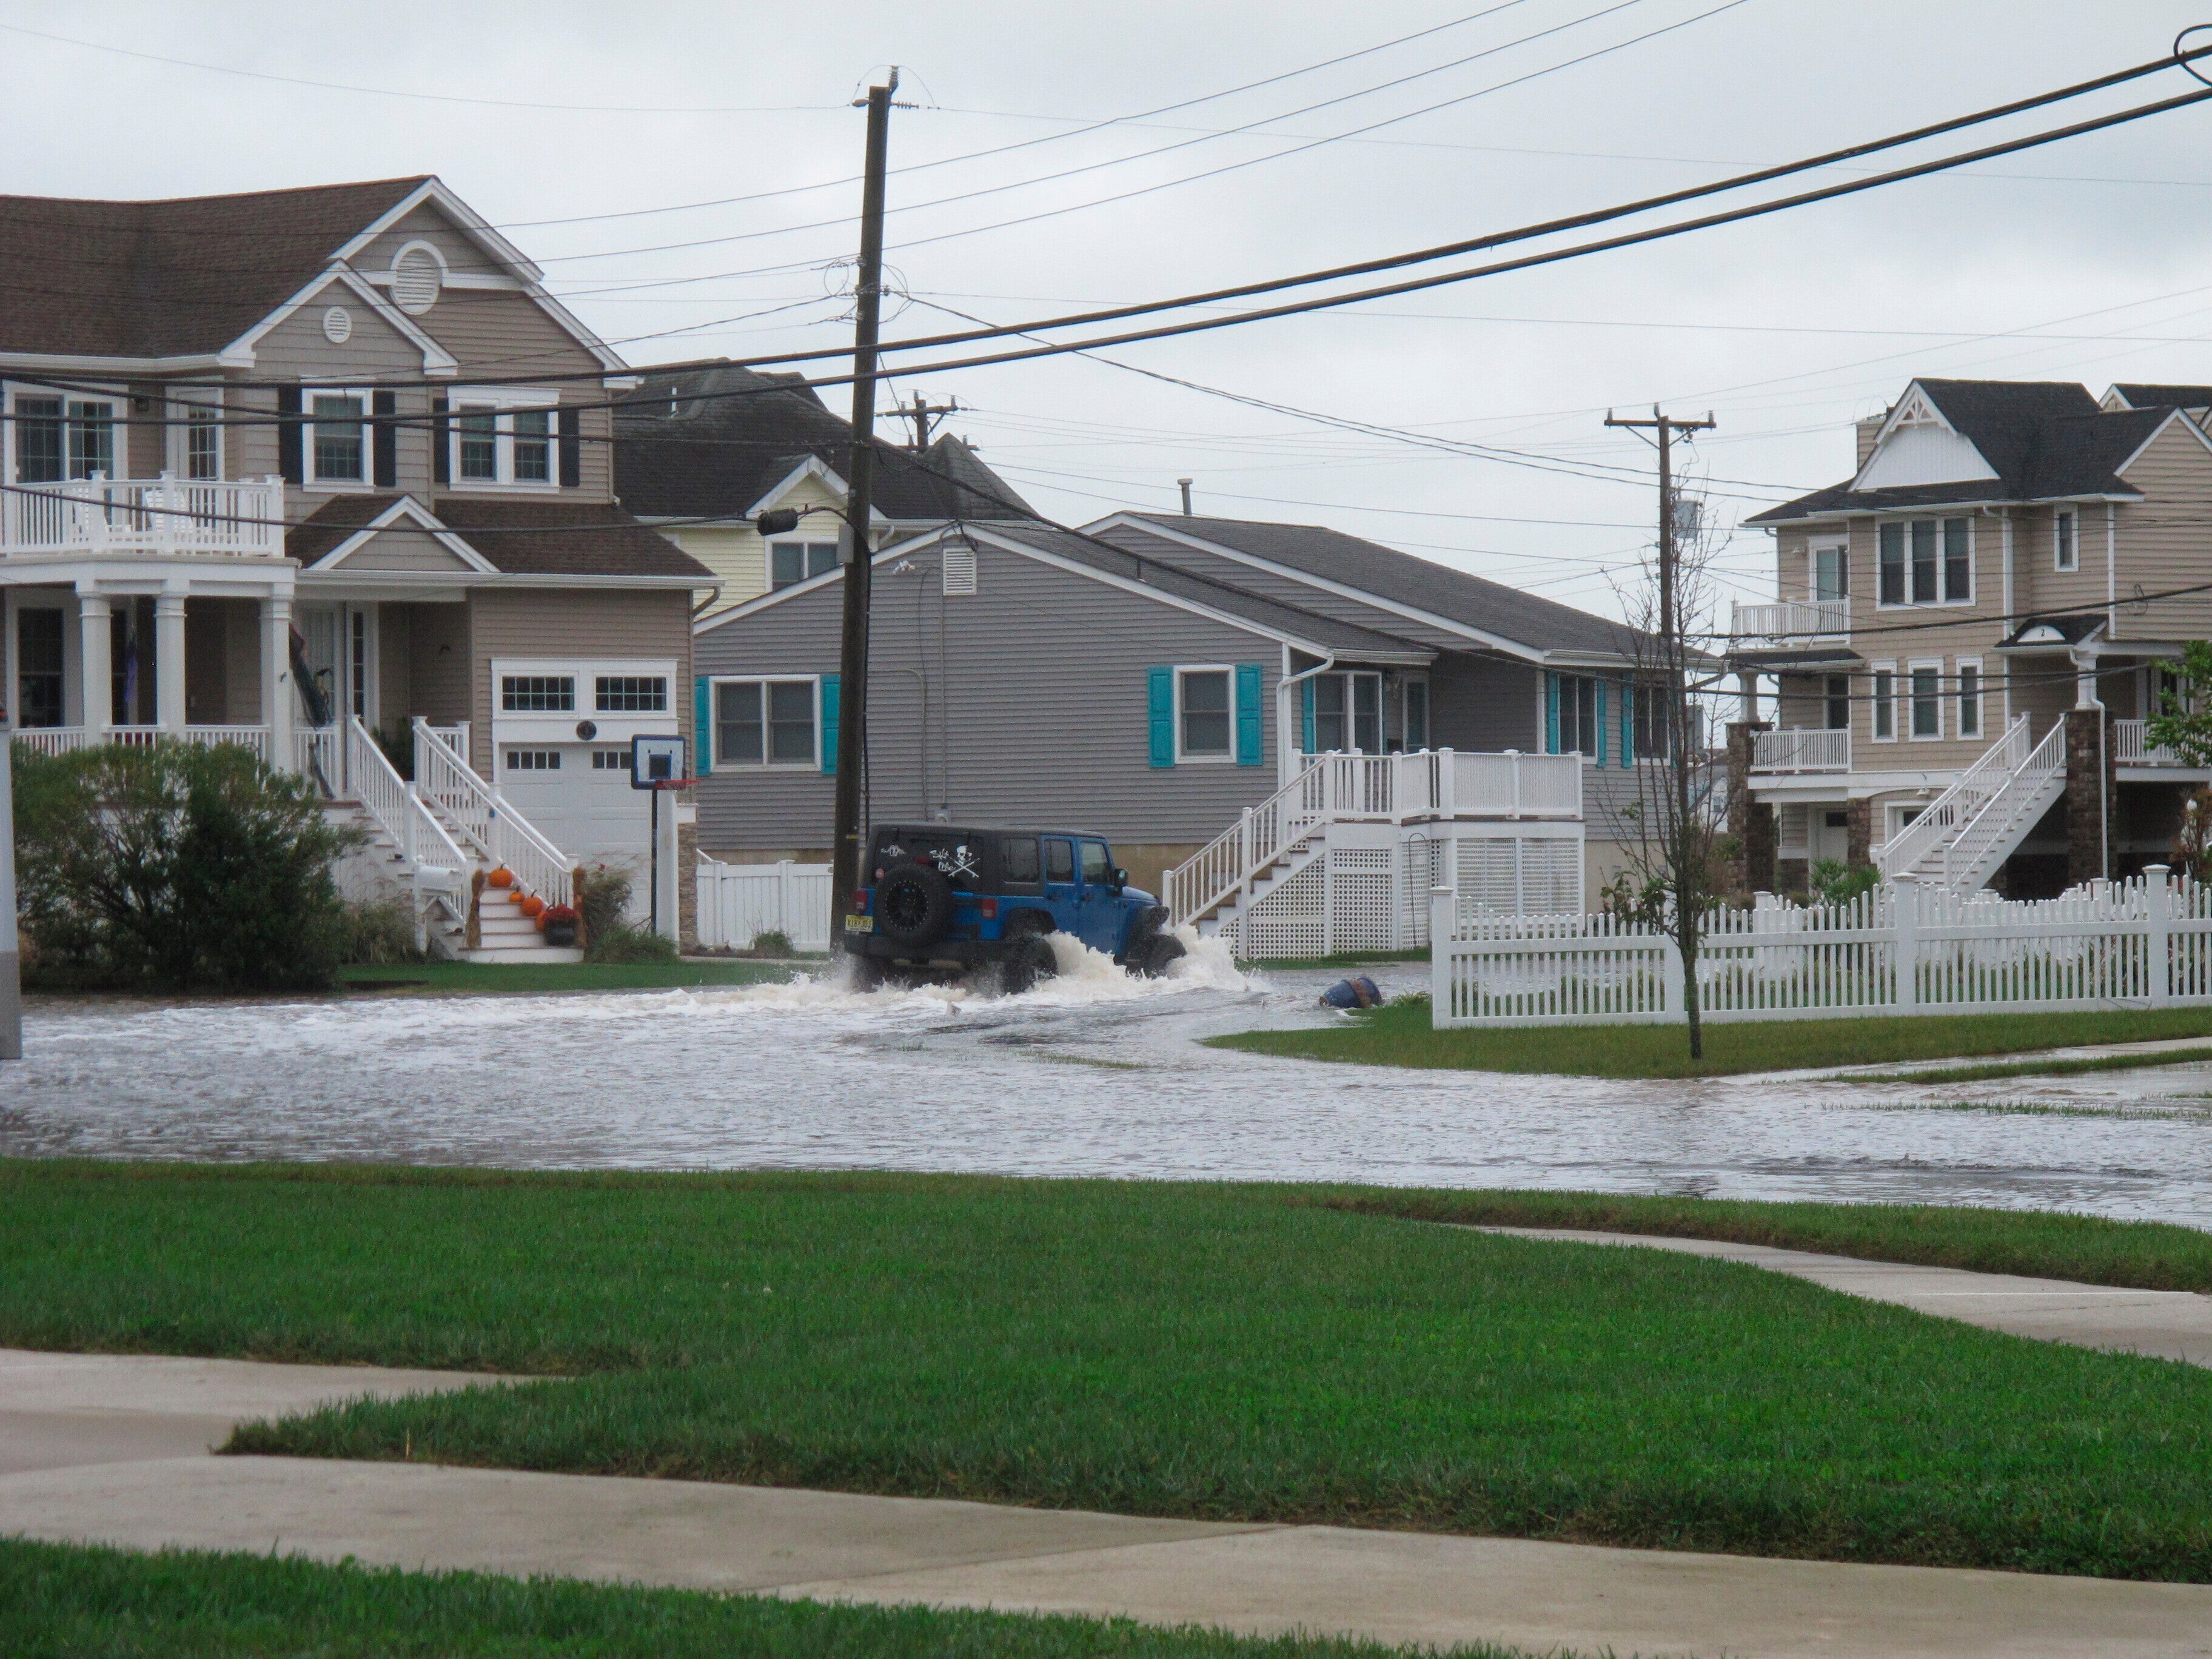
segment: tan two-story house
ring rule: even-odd
[[[101,743],[233,742],[319,780],[337,806],[357,809],[402,868],[508,867],[520,884],[557,902],[577,862],[647,860],[648,804],[625,771],[633,735],[690,735],[690,612],[717,586],[712,573],[618,506],[612,483],[612,404],[635,383],[624,362],[544,289],[538,268],[435,178],[416,178],[145,203],[7,197],[0,218],[0,728],[49,753]]]
[[[1731,818],[1749,888],[1797,891],[1818,861],[1880,866],[1884,874],[2038,897],[2082,881],[2128,872],[2167,855],[2184,796],[2211,777],[2148,744],[2143,723],[2174,688],[2173,665],[2186,641],[2212,635],[2212,388],[2120,385],[2100,399],[2077,384],[1918,380],[1882,414],[1857,423],[1856,471],[1848,480],[1755,516],[1775,538],[1778,601],[1735,607],[1730,653],[1745,705],[1731,735]]]

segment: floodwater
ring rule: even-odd
[[[1335,1021],[1314,999],[1334,975],[1310,970],[1244,977],[1208,942],[1164,981],[1136,981],[1064,939],[1063,977],[1012,1000],[958,988],[853,994],[826,974],[783,986],[544,997],[389,996],[295,1001],[37,1003],[29,1012],[25,1062],[0,1070],[0,1156],[337,1160],[537,1168],[870,1168],[1088,1176],[1560,1188],[1765,1198],[1923,1201],[2061,1209],[2212,1226],[2212,1069],[2198,1066],[1939,1087],[1839,1082],[1809,1074],[1664,1084],[1326,1066],[1208,1049],[1195,1040],[1216,1032]],[[1387,991],[1424,988],[1425,965],[1372,970]]]

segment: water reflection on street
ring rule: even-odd
[[[1243,978],[1209,948],[1164,982],[1132,981],[1096,958],[1029,996],[1004,1000],[957,988],[854,995],[826,975],[775,987],[544,997],[393,996],[251,1003],[40,1002],[30,1012],[25,1063],[0,1070],[0,1155],[347,1160],[552,1168],[884,1168],[1142,1177],[1313,1180],[1698,1193],[1717,1196],[1927,1201],[2065,1209],[2212,1226],[2212,1071],[2202,1066],[1918,1088],[1799,1077],[1652,1083],[1323,1066],[1207,1049],[1195,1039],[1215,1032],[1334,1021],[1314,1000],[1332,975],[1305,970]],[[1422,988],[1425,966],[1376,970],[1387,990]]]

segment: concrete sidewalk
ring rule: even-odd
[[[1216,1524],[851,1494],[398,1464],[204,1455],[233,1419],[364,1393],[388,1395],[496,1382],[461,1374],[0,1352],[0,1532],[59,1540],[269,1552],[413,1568],[458,1568],[872,1602],[917,1602],[1201,1623],[1262,1634],[1303,1628],[1405,1643],[1501,1642],[1532,1650],[1788,1659],[1845,1655],[1856,1659],[2212,1659],[2212,1587],[1790,1561],[1314,1527]]]
[[[1570,1230],[1484,1227],[1474,1231],[1531,1239],[1655,1249],[1718,1258],[1797,1276],[1838,1291],[1911,1308],[1917,1311],[2035,1339],[2212,1365],[2212,1297],[2197,1292],[2136,1290],[1934,1267],[1904,1265],[1723,1241]]]

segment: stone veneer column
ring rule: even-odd
[[[2105,729],[2108,713],[2101,708],[2076,708],[2066,713],[2066,781],[2064,794],[2069,883],[2076,884],[2106,878],[2109,839],[2106,815],[2114,782],[2111,746]]]
[[[697,885],[698,832],[694,806],[689,822],[678,819],[677,836],[678,941],[680,949],[690,952],[699,949],[697,922]]]
[[[1775,879],[1776,826],[1772,805],[1757,801],[1751,793],[1750,781],[1755,734],[1771,728],[1765,721],[1735,721],[1727,725],[1728,786],[1726,828],[1739,848],[1729,863],[1728,879],[1738,891],[1772,891]]]
[[[1871,799],[1860,796],[1846,802],[1847,866],[1854,868],[1871,864]]]

